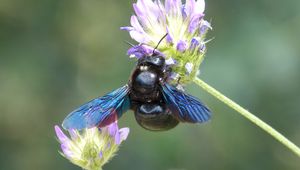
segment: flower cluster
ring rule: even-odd
[[[70,130],[69,133],[71,138],[67,137],[59,127],[60,126],[55,126],[56,135],[60,143],[61,143],[62,155],[68,159],[73,163],[87,170],[101,170],[103,165],[109,161],[115,154],[118,148],[122,141],[126,139],[129,133],[129,128],[124,128],[118,129],[117,121],[108,126],[100,129],[101,128],[94,127],[96,128],[86,129],[82,131],[84,132],[80,132],[76,130]]]
[[[166,57],[167,61],[172,70],[170,77],[171,82],[177,82],[180,80],[181,85],[187,83],[193,80],[198,73],[198,69],[203,59],[206,49],[205,43],[209,42],[205,40],[205,36],[208,30],[212,29],[210,23],[204,19],[204,14],[205,4],[204,0],[188,0],[183,4],[181,0],[165,0],[164,4],[159,0],[154,1],[150,0],[138,0],[133,5],[134,10],[136,15],[131,16],[131,21],[130,19],[131,26],[121,27],[122,30],[128,31],[133,39],[139,43],[139,45],[137,45],[128,50],[128,54],[132,57],[138,58],[144,55],[152,55],[153,50],[164,35],[167,35],[165,39],[160,43],[157,49],[162,55]]]

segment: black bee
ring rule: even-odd
[[[166,82],[167,78],[170,73],[170,71],[165,62],[165,58],[157,54],[149,56],[144,56],[139,59],[135,68],[133,71],[128,83],[124,86],[109,93],[102,97],[97,98],[81,106],[69,114],[65,119],[62,126],[66,129],[78,129],[89,128],[97,126],[102,127],[108,125],[121,117],[123,113],[130,109],[134,111],[136,120],[139,124],[139,125],[148,130],[157,131],[168,130],[175,127],[179,122],[198,123],[204,122],[210,119],[211,113],[209,109],[195,97],[187,94],[179,90]]]

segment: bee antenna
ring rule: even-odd
[[[152,55],[154,55],[155,50],[156,50],[162,41],[163,39],[167,37],[168,33],[166,33],[159,41],[155,48],[153,50]]]

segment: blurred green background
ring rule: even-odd
[[[58,153],[59,145],[55,138],[53,126],[61,123],[65,116],[76,107],[85,102],[119,87],[127,82],[135,61],[125,56],[128,45],[124,43],[125,39],[133,42],[126,32],[121,31],[118,27],[129,25],[129,18],[133,13],[131,3],[135,1],[99,0],[0,0],[0,169],[13,170],[39,170],[80,169],[67,161]],[[226,0],[206,0],[206,19],[211,20],[214,29],[209,33],[208,38],[216,37],[208,45],[207,57],[201,68],[201,78],[270,124],[297,144],[300,145],[300,39],[300,1],[294,0]],[[300,170],[300,159],[264,132],[195,85],[189,85],[188,92],[201,98],[213,111],[213,119],[208,124],[194,125],[181,124],[176,128],[167,132],[156,133],[147,131],[137,125],[132,112],[128,112],[119,122],[121,126],[129,126],[131,130],[128,140],[123,144],[117,156],[108,164],[104,166],[105,170],[131,169],[152,170],[227,170]]]

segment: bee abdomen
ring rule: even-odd
[[[175,127],[179,122],[178,120],[174,118],[168,109],[167,110],[163,103],[145,103],[136,107],[135,112],[135,117],[140,126],[148,130],[157,131],[162,131],[171,129]]]

